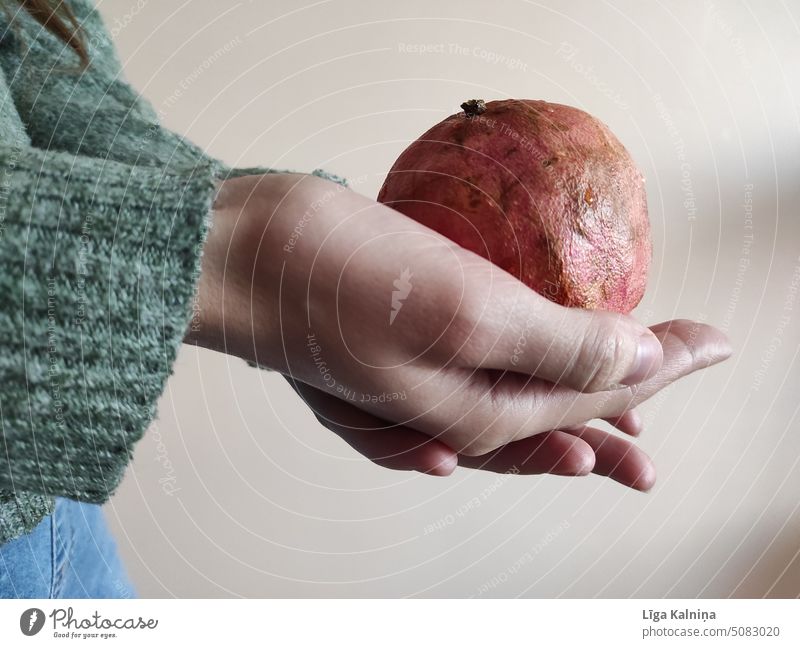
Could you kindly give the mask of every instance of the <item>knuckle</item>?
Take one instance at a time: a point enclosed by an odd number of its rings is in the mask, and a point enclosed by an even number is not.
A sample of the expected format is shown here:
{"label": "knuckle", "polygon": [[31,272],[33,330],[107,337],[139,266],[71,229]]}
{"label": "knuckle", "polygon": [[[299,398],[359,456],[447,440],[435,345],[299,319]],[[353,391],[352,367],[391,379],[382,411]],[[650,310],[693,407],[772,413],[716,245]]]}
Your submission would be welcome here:
{"label": "knuckle", "polygon": [[485,424],[483,413],[472,411],[449,429],[442,440],[449,445],[460,454],[467,456],[474,457],[485,455],[499,448],[507,442],[499,433],[500,429],[496,424]]}
{"label": "knuckle", "polygon": [[603,390],[622,379],[625,372],[631,362],[633,353],[629,339],[619,327],[606,321],[592,327],[591,332],[585,336],[581,343],[573,369],[572,377],[577,384],[582,385],[583,389],[590,392]]}
{"label": "knuckle", "polygon": [[449,309],[452,316],[442,337],[442,347],[449,357],[461,363],[472,366],[478,365],[489,350],[491,342],[491,331],[485,317],[484,306],[479,299],[462,294],[450,299],[451,305]]}
{"label": "knuckle", "polygon": [[471,441],[460,450],[459,453],[466,456],[475,457],[483,456],[492,452],[500,447],[500,445],[492,441],[483,434]]}
{"label": "knuckle", "polygon": [[[487,393],[474,396],[473,407],[459,432],[462,448],[461,453],[470,456],[484,456],[497,450],[515,440],[515,432],[521,431],[525,418],[521,410],[530,408],[530,400],[503,397],[495,394],[490,387]],[[465,401],[464,408],[470,407]]]}

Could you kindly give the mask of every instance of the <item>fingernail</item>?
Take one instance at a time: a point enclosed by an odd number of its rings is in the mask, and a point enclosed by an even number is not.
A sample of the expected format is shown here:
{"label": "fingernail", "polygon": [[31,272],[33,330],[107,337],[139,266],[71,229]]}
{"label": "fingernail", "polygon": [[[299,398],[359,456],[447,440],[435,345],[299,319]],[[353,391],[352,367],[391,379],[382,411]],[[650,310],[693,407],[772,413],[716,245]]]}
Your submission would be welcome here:
{"label": "fingernail", "polygon": [[621,380],[621,383],[628,386],[640,383],[652,377],[658,372],[663,360],[663,350],[660,342],[653,334],[646,334],[640,337],[634,362],[630,372],[625,378]]}

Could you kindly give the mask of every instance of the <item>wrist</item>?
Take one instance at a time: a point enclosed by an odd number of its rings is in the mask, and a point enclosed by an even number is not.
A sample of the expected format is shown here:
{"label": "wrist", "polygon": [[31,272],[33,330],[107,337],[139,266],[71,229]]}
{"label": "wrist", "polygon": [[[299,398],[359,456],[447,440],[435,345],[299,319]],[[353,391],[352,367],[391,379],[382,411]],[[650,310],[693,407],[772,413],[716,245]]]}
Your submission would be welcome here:
{"label": "wrist", "polygon": [[308,291],[312,268],[321,276],[326,276],[325,264],[318,257],[319,247],[340,220],[343,209],[335,198],[342,189],[328,180],[302,174],[270,174],[234,177],[219,182],[212,210],[211,223],[202,254],[194,317],[185,338],[186,342],[239,357],[278,371],[286,371],[287,357],[297,352],[296,332],[304,327],[315,301]]}
{"label": "wrist", "polygon": [[223,281],[225,273],[225,258],[230,247],[232,232],[232,223],[236,211],[234,187],[231,186],[231,180],[218,179],[215,183],[215,189],[206,237],[200,259],[200,272],[195,290],[195,296],[191,321],[184,338],[185,343],[224,352],[224,326]]}
{"label": "wrist", "polygon": [[280,252],[272,242],[281,229],[280,216],[293,210],[286,206],[286,197],[297,177],[285,173],[233,177],[219,181],[212,206],[210,226],[203,250],[192,323],[184,341],[273,368],[280,359],[273,356],[280,350],[279,314],[279,290],[281,278]]}

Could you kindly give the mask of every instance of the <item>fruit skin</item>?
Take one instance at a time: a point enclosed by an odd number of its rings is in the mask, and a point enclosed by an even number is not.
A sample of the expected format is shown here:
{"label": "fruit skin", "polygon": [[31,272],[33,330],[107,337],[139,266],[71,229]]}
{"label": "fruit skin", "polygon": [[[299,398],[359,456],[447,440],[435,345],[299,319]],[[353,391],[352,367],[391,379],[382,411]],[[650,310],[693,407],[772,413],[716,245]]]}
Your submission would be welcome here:
{"label": "fruit skin", "polygon": [[561,305],[629,313],[643,297],[652,252],[644,180],[626,149],[603,123],[578,108],[536,100],[499,100],[477,105],[472,101],[461,105],[466,111],[450,116],[427,131],[400,155],[379,192],[378,200],[435,230],[468,249],[488,259],[540,293]]}

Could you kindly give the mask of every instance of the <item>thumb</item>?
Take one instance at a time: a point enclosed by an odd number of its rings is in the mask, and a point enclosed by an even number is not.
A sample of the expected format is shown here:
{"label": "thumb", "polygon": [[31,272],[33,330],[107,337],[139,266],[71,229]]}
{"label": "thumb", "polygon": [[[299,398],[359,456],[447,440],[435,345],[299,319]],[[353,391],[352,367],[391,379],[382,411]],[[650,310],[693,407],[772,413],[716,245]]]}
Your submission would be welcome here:
{"label": "thumb", "polygon": [[637,384],[655,375],[663,363],[663,351],[659,339],[647,328],[630,316],[606,311],[569,308],[558,305],[529,290],[528,297],[522,300],[516,300],[511,312],[505,314],[504,325],[491,346],[477,363],[479,367],[515,371],[533,375],[584,392],[604,391],[623,385]]}

